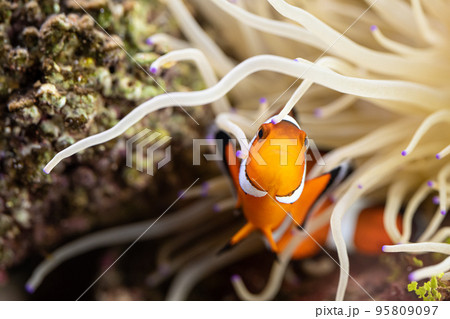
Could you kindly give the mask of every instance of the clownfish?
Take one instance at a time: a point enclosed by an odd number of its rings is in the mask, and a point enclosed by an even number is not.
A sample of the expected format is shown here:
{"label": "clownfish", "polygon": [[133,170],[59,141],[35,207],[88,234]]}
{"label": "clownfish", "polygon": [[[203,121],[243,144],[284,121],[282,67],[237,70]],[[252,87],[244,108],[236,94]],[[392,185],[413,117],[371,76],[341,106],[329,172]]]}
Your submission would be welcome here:
{"label": "clownfish", "polygon": [[[288,115],[282,121],[275,123],[274,116],[263,123],[249,144],[248,156],[242,160],[236,155],[236,151],[230,137],[224,131],[219,131],[216,135],[216,139],[221,140],[222,154],[224,162],[233,184],[237,198],[236,208],[241,209],[247,222],[230,240],[220,252],[227,250],[237,244],[254,231],[258,231],[262,233],[268,246],[272,252],[279,253],[287,246],[296,228],[302,229],[308,219],[322,214],[333,203],[324,196],[328,190],[333,188],[344,180],[351,170],[347,162],[329,172],[313,179],[306,180],[307,171],[307,159],[306,155],[309,145],[308,137],[294,118]],[[353,225],[357,228],[356,235],[348,245],[360,248],[370,254],[377,252],[381,253],[381,246],[391,243],[383,225],[383,209],[376,208],[363,211],[351,215],[358,219]],[[306,258],[315,255],[329,239],[329,224],[313,233],[297,247],[292,257],[294,259]],[[374,235],[369,241],[363,238],[367,234]],[[320,205],[315,205],[322,198]]]}

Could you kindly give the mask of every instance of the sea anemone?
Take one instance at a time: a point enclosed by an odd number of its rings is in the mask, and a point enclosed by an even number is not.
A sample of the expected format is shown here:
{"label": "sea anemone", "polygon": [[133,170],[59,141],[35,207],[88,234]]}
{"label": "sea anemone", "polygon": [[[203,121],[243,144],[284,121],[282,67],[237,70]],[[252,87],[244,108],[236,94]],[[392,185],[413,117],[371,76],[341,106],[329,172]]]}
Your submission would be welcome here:
{"label": "sea anemone", "polygon": [[[449,208],[450,150],[450,76],[450,3],[439,0],[377,0],[344,0],[290,1],[276,0],[258,1],[228,0],[193,1],[196,12],[202,13],[209,32],[202,28],[181,0],[166,0],[168,8],[177,20],[187,40],[179,40],[163,34],[151,36],[147,41],[151,46],[166,45],[175,49],[152,64],[152,73],[185,60],[193,60],[204,78],[207,89],[193,92],[176,92],[160,95],[138,106],[111,129],[79,141],[57,154],[43,170],[48,174],[62,160],[89,147],[103,143],[117,137],[148,114],[163,108],[175,106],[188,107],[212,103],[217,125],[239,138],[242,158],[248,150],[245,137],[253,136],[260,125],[282,107],[276,121],[281,120],[295,107],[303,128],[320,149],[331,150],[323,157],[326,165],[314,167],[308,177],[315,177],[349,159],[355,164],[355,171],[331,194],[336,203],[321,220],[314,220],[305,226],[308,232],[329,223],[339,258],[340,276],[336,299],[343,300],[349,276],[350,266],[341,224],[345,214],[352,213],[351,207],[360,200],[385,202],[384,226],[394,245],[384,247],[383,251],[416,253],[433,252],[450,255],[450,247],[445,241],[450,235],[449,227],[441,227]],[[184,299],[196,281],[214,270],[262,248],[257,242],[250,240],[223,255],[207,254],[208,247],[193,247],[185,255],[197,258],[179,271],[181,261],[176,259],[165,262],[169,273],[179,272],[169,291],[168,299]],[[33,290],[45,274],[62,260],[93,247],[135,240],[145,228],[141,225],[133,225],[92,235],[65,246],[55,253],[55,258],[43,263],[29,282]],[[279,288],[287,265],[296,246],[308,235],[299,230],[273,267],[266,288],[258,295],[248,292],[239,276],[233,277],[232,282],[239,296],[249,300],[274,298]],[[184,195],[194,197],[209,194],[197,201],[219,201],[213,208],[218,212],[232,207],[225,177],[219,177],[209,184],[210,190],[195,186]],[[426,223],[418,237],[412,230],[413,219],[420,206],[437,193],[438,197],[436,211],[432,217],[425,211]],[[450,270],[450,256],[440,263],[417,270],[410,275],[411,280],[428,278]],[[210,248],[225,242],[229,231],[214,236]],[[175,225],[185,220],[181,212],[168,217]],[[206,218],[204,210],[186,207],[197,218]],[[397,228],[396,219],[405,206],[402,229]],[[180,238],[169,244],[168,250],[181,246]],[[176,232],[177,228],[166,226],[165,234]],[[108,241],[117,234],[123,234],[115,242]]]}

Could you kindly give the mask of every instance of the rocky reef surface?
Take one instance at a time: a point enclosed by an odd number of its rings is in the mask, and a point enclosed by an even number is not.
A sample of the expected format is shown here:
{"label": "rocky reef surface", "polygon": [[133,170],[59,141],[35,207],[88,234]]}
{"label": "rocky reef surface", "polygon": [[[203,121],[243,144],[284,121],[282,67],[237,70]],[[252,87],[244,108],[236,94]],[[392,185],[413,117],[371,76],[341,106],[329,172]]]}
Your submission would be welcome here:
{"label": "rocky reef surface", "polygon": [[[146,37],[158,31],[180,36],[175,23],[162,5],[155,1],[123,1],[103,0],[74,2],[54,0],[32,1],[14,1],[0,0],[0,252],[0,281],[8,282],[8,270],[32,255],[41,259],[61,243],[92,230],[154,216],[168,202],[176,196],[176,191],[190,183],[189,177],[195,170],[180,176],[174,174],[175,168],[189,158],[190,139],[183,141],[182,136],[200,136],[203,132],[183,111],[168,109],[151,115],[121,137],[111,142],[88,150],[65,161],[50,175],[43,174],[42,169],[55,153],[82,138],[108,129],[138,104],[167,90],[186,90],[187,86],[199,88],[203,85],[189,66],[182,66],[155,79],[144,72],[159,55],[164,53],[164,48],[152,48],[145,44]],[[153,177],[125,166],[125,139],[147,127],[173,137],[172,149],[175,160]],[[189,110],[198,119],[211,120],[210,113],[202,108]],[[149,207],[148,198],[160,198]]]}

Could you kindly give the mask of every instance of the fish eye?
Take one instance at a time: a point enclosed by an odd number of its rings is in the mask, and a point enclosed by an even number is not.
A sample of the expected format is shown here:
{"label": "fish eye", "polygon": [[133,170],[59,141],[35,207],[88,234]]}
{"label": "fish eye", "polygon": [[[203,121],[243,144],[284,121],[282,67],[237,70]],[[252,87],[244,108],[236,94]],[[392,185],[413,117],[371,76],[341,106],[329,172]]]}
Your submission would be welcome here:
{"label": "fish eye", "polygon": [[258,130],[258,137],[261,138],[263,137],[264,133],[264,132],[263,128],[260,128],[259,132]]}

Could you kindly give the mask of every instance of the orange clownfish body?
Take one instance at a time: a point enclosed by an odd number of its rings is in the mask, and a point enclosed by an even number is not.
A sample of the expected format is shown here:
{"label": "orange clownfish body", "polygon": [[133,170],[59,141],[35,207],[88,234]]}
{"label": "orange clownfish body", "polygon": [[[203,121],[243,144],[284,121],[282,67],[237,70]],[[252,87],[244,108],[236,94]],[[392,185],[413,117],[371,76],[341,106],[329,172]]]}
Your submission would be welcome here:
{"label": "orange clownfish body", "polygon": [[[347,250],[351,252],[354,251],[367,255],[376,255],[381,254],[383,245],[392,245],[393,243],[385,229],[383,220],[384,210],[384,206],[368,207],[364,208],[357,205],[351,208],[352,212],[348,212],[342,222],[342,228],[346,230],[343,233],[346,244]],[[297,246],[291,258],[294,259],[300,259],[312,257],[321,251],[321,246],[331,247],[335,247],[331,234],[329,224],[327,224],[313,233]],[[286,231],[283,235],[278,243],[279,251],[283,251],[294,235],[293,231]],[[311,214],[311,219],[325,212],[332,203],[328,198],[319,208],[314,210]],[[397,222],[397,228],[402,232],[402,218],[398,215]]]}
{"label": "orange clownfish body", "polygon": [[[308,148],[308,138],[297,122],[291,116],[286,116],[283,120],[275,124],[271,118],[260,127],[255,137],[251,140],[248,156],[242,160],[238,158],[228,135],[221,131],[215,136],[223,141],[223,156],[237,193],[238,200],[237,207],[241,208],[247,222],[231,239],[224,250],[234,246],[254,231],[261,231],[272,251],[277,253],[283,250],[289,242],[296,228],[303,226],[306,219],[312,215],[317,216],[324,212],[331,202],[326,200],[317,210],[311,208],[330,186],[340,183],[348,173],[348,165],[340,166],[330,172],[310,180],[305,181],[307,172],[306,152]],[[299,245],[293,255],[295,259],[304,258],[314,255],[320,250],[320,245],[324,245],[329,234],[329,224],[309,235],[315,239],[309,238]],[[384,233],[377,248],[381,253],[381,245],[390,243],[382,225],[382,214],[380,218],[374,218],[381,221],[381,228]],[[373,224],[369,225],[365,219],[365,228],[373,228]]]}

